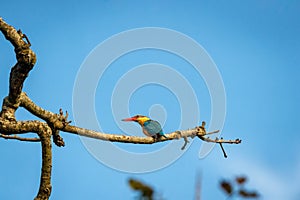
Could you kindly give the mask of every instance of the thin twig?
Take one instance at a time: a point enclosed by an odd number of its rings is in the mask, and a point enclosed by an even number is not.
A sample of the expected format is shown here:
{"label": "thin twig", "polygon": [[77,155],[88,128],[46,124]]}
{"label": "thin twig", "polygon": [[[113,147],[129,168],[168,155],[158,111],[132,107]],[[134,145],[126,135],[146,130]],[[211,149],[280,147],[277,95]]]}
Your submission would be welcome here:
{"label": "thin twig", "polygon": [[242,140],[238,139],[234,140],[227,140],[221,139],[215,138],[217,139],[211,139],[208,137],[199,136],[200,139],[207,142],[217,143],[221,143],[234,144],[240,144]]}
{"label": "thin twig", "polygon": [[224,157],[227,158],[227,155],[222,145],[222,143],[219,143],[220,146],[222,150]]}
{"label": "thin twig", "polygon": [[215,134],[220,132],[220,130],[215,130],[217,131],[214,131],[206,133],[206,135]]}
{"label": "thin twig", "polygon": [[201,136],[199,136],[200,139],[207,142],[218,143],[219,143],[220,146],[222,151],[225,158],[227,158],[227,155],[223,147],[222,143],[233,144],[237,144],[241,143],[241,140],[240,139],[232,140],[225,140],[222,138],[220,139],[216,137],[215,139],[211,139],[207,137]]}
{"label": "thin twig", "polygon": [[40,142],[40,139],[38,138],[28,138],[20,137],[16,135],[9,135],[1,134],[0,132],[0,137],[6,139],[12,139],[21,141],[32,142]]}
{"label": "thin twig", "polygon": [[183,137],[185,143],[184,144],[181,149],[182,150],[184,150],[186,146],[189,142],[187,137]]}

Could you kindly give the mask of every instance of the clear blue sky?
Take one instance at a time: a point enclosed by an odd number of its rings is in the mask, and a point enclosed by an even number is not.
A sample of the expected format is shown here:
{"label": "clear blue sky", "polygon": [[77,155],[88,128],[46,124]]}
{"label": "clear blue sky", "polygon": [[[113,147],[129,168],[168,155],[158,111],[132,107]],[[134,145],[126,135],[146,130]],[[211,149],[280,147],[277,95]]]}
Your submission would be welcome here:
{"label": "clear blue sky", "polygon": [[[224,145],[230,158],[224,159],[218,146],[204,159],[199,159],[198,154],[202,142],[195,140],[191,146],[178,160],[167,167],[150,173],[134,174],[117,171],[102,164],[89,153],[78,136],[62,133],[66,143],[64,148],[53,147],[53,188],[51,199],[132,199],[135,195],[127,185],[128,178],[134,177],[154,186],[160,195],[168,199],[194,199],[195,178],[199,171],[202,175],[202,199],[226,199],[218,187],[218,183],[221,178],[230,178],[236,175],[246,174],[250,179],[248,186],[259,191],[265,199],[279,200],[283,199],[300,200],[299,184],[300,186],[299,131],[298,123],[300,110],[299,75],[300,32],[299,19],[300,4],[297,0],[285,1],[197,1],[182,2],[166,1],[106,1],[77,2],[67,1],[37,2],[33,1],[7,1],[0,4],[0,16],[10,24],[27,34],[37,55],[37,63],[25,83],[24,91],[39,105],[56,113],[61,108],[69,111],[71,121],[74,115],[72,108],[73,89],[77,74],[83,61],[96,46],[113,35],[133,28],[158,27],[173,29],[190,37],[203,46],[218,67],[223,80],[226,93],[226,117],[222,137],[230,139],[241,138],[244,142],[239,145]],[[95,97],[95,112],[105,132],[120,133],[120,119],[127,116],[113,116],[110,107],[110,96],[116,83],[124,73],[140,65],[150,63],[159,63],[167,65],[180,73],[188,79],[197,96],[199,103],[201,120],[210,121],[211,103],[209,94],[201,76],[195,75],[192,67],[180,59],[161,51],[146,50],[126,55],[114,62],[104,78],[100,80]],[[0,139],[1,160],[0,171],[0,199],[32,199],[37,192],[41,165],[40,145]],[[174,96],[167,88],[154,85],[148,85],[134,92],[129,103],[130,113],[159,113],[166,115],[157,117],[165,120],[164,131],[169,132],[178,129],[180,122],[180,109]],[[12,46],[0,35],[0,98],[6,97],[8,90],[8,80],[10,68],[16,62]],[[161,147],[161,145],[143,146],[129,144],[117,146],[128,150],[146,152]],[[32,119],[31,115],[20,109],[17,113],[18,119]],[[140,129],[134,124],[126,124],[127,128],[132,128],[133,132],[138,135]],[[163,105],[155,107],[149,108],[156,104]],[[155,108],[161,111],[155,112]]]}

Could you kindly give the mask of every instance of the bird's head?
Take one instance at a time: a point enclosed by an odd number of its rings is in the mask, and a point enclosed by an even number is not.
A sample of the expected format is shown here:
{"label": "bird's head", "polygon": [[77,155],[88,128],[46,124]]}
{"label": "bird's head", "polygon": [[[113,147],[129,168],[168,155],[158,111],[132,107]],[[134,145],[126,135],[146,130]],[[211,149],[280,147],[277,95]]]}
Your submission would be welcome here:
{"label": "bird's head", "polygon": [[128,118],[122,119],[122,121],[126,121],[127,122],[132,121],[137,122],[141,125],[145,124],[143,123],[149,120],[151,119],[147,117],[142,115],[135,115],[135,116]]}

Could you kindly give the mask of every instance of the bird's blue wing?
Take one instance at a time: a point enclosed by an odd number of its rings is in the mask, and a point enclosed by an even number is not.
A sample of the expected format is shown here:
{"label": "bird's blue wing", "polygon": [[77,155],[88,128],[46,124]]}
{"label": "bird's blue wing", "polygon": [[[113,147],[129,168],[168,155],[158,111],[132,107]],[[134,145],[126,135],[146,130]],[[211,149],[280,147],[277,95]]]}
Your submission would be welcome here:
{"label": "bird's blue wing", "polygon": [[161,125],[156,121],[152,120],[149,120],[144,123],[144,128],[149,134],[153,136],[157,134],[163,135],[163,133]]}

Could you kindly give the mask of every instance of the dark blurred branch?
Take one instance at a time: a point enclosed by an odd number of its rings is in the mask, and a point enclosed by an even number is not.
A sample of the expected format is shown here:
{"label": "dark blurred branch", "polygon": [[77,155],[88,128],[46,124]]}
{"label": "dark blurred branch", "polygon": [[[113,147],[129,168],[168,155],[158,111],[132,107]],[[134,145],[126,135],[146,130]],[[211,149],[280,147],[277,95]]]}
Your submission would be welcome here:
{"label": "dark blurred branch", "polygon": [[199,173],[196,175],[195,191],[195,200],[201,200],[202,187],[201,185],[202,177],[201,173],[197,172]]}

